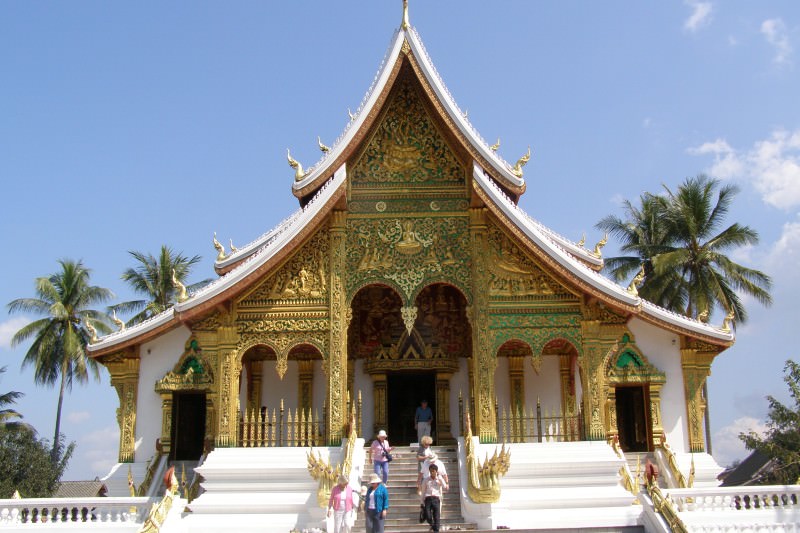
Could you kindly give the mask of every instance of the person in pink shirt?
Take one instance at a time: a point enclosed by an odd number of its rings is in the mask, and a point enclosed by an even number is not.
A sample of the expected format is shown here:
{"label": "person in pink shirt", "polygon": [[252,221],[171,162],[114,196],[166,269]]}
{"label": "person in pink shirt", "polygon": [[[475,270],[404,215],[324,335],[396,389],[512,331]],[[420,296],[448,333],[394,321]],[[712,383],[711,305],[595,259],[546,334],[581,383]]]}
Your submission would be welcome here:
{"label": "person in pink shirt", "polygon": [[334,526],[330,533],[350,533],[352,525],[355,523],[355,515],[359,500],[359,496],[357,492],[353,490],[346,475],[341,474],[337,481],[337,485],[333,487],[329,500],[327,516],[334,519]]}
{"label": "person in pink shirt", "polygon": [[387,485],[389,470],[389,462],[393,459],[390,453],[392,449],[387,438],[387,434],[385,430],[379,430],[377,437],[372,443],[370,448],[374,471],[377,475],[381,477],[383,484]]}

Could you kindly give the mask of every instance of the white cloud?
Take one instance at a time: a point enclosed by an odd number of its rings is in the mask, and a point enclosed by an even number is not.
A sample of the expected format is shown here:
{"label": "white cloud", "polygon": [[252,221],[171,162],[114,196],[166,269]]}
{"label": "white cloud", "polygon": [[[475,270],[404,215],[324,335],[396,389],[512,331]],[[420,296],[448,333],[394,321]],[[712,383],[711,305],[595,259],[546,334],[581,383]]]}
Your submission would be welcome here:
{"label": "white cloud", "polygon": [[800,221],[784,223],[781,236],[775,243],[766,258],[765,263],[771,272],[781,272],[787,268],[789,276],[787,279],[793,279],[796,274],[796,267],[800,262]]}
{"label": "white cloud", "polygon": [[739,433],[746,433],[753,431],[762,436],[767,428],[763,422],[755,418],[749,417],[742,417],[735,420],[729,425],[722,428],[713,435],[712,444],[713,457],[720,465],[725,466],[732,464],[734,461],[744,459],[750,452],[745,448],[744,444],[739,438]]}
{"label": "white cloud", "polygon": [[11,345],[11,340],[16,332],[31,321],[27,318],[23,317],[15,317],[0,323],[0,349],[9,349]]}
{"label": "white cloud", "polygon": [[685,0],[685,5],[689,6],[692,10],[692,12],[688,19],[684,22],[684,29],[692,32],[696,32],[701,28],[709,24],[711,20],[711,16],[713,9],[711,2],[702,2],[695,0]]}
{"label": "white cloud", "polygon": [[79,424],[88,420],[91,418],[91,414],[86,411],[81,411],[77,412],[70,412],[66,417],[68,421],[72,423]]}
{"label": "white cloud", "polygon": [[772,62],[779,64],[783,64],[788,62],[792,53],[792,48],[786,27],[783,21],[779,18],[765,20],[761,26],[761,32],[767,41],[775,50],[775,55]]}
{"label": "white cloud", "polygon": [[70,476],[89,479],[104,476],[109,472],[112,466],[118,462],[119,428],[113,425],[90,432],[78,438],[76,456],[71,462]]}
{"label": "white cloud", "polygon": [[786,210],[800,205],[800,129],[793,132],[782,130],[775,130],[769,138],[755,142],[752,149],[739,153],[722,138],[687,150],[689,154],[696,155],[714,154],[714,162],[707,171],[710,175],[724,179],[738,178],[749,179],[760,193],[764,202],[778,208]]}

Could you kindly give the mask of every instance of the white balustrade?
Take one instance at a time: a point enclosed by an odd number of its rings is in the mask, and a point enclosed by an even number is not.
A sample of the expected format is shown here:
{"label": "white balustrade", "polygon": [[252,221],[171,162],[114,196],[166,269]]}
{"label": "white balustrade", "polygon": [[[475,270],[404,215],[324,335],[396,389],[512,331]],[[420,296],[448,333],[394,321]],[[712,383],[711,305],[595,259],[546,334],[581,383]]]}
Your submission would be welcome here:
{"label": "white balustrade", "polygon": [[33,527],[46,526],[54,524],[72,524],[82,529],[96,525],[107,525],[111,523],[120,523],[141,524],[146,518],[151,506],[158,500],[144,497],[98,497],[96,498],[72,498],[62,499],[54,498],[0,499],[0,530],[10,527],[17,528],[21,525]]}
{"label": "white balustrade", "polygon": [[743,512],[759,510],[781,509],[800,513],[800,486],[771,485],[766,486],[719,487],[705,488],[666,489],[662,492],[671,500],[679,512]]}

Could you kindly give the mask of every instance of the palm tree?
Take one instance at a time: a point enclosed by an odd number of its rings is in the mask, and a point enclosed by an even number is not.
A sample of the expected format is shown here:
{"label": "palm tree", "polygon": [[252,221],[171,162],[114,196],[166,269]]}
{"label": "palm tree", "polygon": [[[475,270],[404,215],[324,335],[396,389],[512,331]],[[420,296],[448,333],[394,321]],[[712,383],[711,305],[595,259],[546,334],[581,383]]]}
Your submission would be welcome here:
{"label": "palm tree", "polygon": [[[17,399],[18,399],[25,395],[21,392],[11,391],[0,395],[0,427],[10,428],[19,425],[20,423],[17,419],[23,418],[21,414],[15,410],[5,407],[7,406],[15,404]],[[0,367],[0,374],[5,373],[7,367]]]}
{"label": "palm tree", "polygon": [[607,259],[607,267],[615,279],[622,281],[643,266],[645,276],[640,292],[643,297],[659,305],[693,318],[709,316],[717,306],[732,314],[737,323],[746,321],[747,315],[738,293],[748,294],[764,305],[771,305],[771,278],[764,273],[735,263],[725,254],[739,247],[758,244],[758,233],[749,227],[735,223],[723,228],[725,217],[739,188],[730,184],[722,186],[718,180],[700,175],[685,180],[675,192],[664,186],[665,194],[657,195],[646,193],[640,197],[641,208],[637,208],[627,201],[624,206],[627,216],[625,220],[612,216],[605,217],[596,226],[621,239],[621,251],[631,254]]}
{"label": "palm tree", "polygon": [[[172,280],[174,271],[177,280],[183,284],[190,272],[192,266],[200,261],[201,257],[197,255],[190,258],[175,252],[166,245],[162,245],[158,258],[138,251],[129,251],[139,264],[135,267],[127,269],[120,277],[126,282],[138,293],[146,295],[147,299],[125,302],[111,307],[116,311],[137,313],[127,321],[129,325],[138,323],[162,312],[172,306],[176,301],[178,295]],[[212,280],[206,280],[187,286],[187,290],[194,290],[206,284]]]}
{"label": "palm tree", "polygon": [[73,382],[87,383],[90,373],[99,381],[99,368],[97,363],[86,355],[86,346],[91,337],[87,328],[87,322],[91,321],[97,331],[108,332],[108,316],[91,308],[94,304],[105,302],[114,296],[108,289],[90,285],[90,270],[84,267],[81,261],[60,260],[61,271],[46,277],[40,277],[35,280],[36,297],[17,299],[8,304],[9,312],[28,312],[43,316],[18,330],[11,340],[12,346],[16,346],[32,338],[33,342],[24,357],[21,367],[34,366],[34,382],[39,385],[52,386],[60,379],[60,386],[53,443],[53,456],[57,458],[60,432],[61,413],[65,391],[71,390]]}

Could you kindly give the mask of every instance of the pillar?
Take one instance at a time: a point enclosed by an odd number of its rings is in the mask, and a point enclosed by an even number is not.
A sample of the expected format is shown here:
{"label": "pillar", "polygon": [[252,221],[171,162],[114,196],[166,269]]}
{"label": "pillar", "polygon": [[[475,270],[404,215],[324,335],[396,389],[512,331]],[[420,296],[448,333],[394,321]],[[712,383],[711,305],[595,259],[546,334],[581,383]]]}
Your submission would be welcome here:
{"label": "pillar", "polygon": [[342,211],[334,211],[330,226],[330,278],[329,282],[330,292],[330,351],[327,364],[328,378],[327,418],[326,425],[328,434],[327,439],[329,445],[339,445],[342,441],[344,428],[347,422],[347,406],[345,405],[347,385],[347,333],[351,312],[346,297],[345,277],[346,273],[346,214]]}
{"label": "pillar", "polygon": [[436,413],[434,419],[436,427],[436,433],[438,444],[450,444],[456,442],[452,433],[450,417],[450,380],[453,373],[438,371],[436,375]]}
{"label": "pillar", "polygon": [[381,429],[387,429],[388,415],[387,377],[386,374],[372,374],[373,384],[373,400],[374,404],[373,423],[373,428],[372,435],[375,435]]}
{"label": "pillar", "polygon": [[471,321],[473,340],[473,379],[471,384],[474,400],[474,411],[471,415],[475,425],[476,432],[481,443],[497,442],[497,428],[496,424],[494,374],[496,369],[496,355],[492,350],[489,336],[488,257],[486,252],[489,248],[486,208],[472,208],[470,212],[470,233],[472,256],[472,282],[473,300]]}
{"label": "pillar", "polygon": [[692,346],[683,346],[681,350],[681,363],[683,374],[687,419],[689,448],[690,452],[705,452],[704,421],[706,402],[702,391],[706,379],[710,374],[710,367],[716,353],[708,352],[702,352]]}
{"label": "pillar", "polygon": [[108,369],[111,377],[111,383],[118,395],[119,401],[119,407],[117,411],[117,419],[120,431],[119,454],[118,458],[119,462],[135,462],[136,418],[138,396],[140,358],[137,349],[133,351],[124,352],[110,357],[103,362]]}

